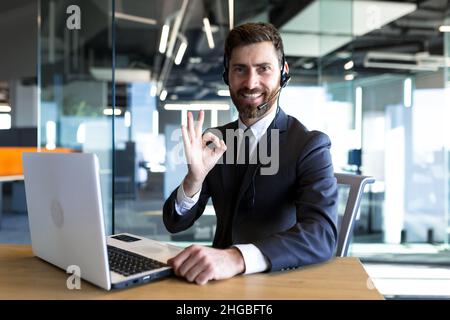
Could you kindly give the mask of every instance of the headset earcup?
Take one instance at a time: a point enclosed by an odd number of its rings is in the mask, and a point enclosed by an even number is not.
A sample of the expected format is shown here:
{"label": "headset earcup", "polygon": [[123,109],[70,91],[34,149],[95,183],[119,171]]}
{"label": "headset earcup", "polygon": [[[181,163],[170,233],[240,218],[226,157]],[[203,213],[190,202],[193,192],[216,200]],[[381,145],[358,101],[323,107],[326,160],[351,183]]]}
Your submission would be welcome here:
{"label": "headset earcup", "polygon": [[289,74],[287,74],[283,73],[281,76],[280,83],[280,87],[283,88],[287,85],[291,77]]}
{"label": "headset earcup", "polygon": [[223,80],[225,84],[229,86],[228,75],[228,71],[229,70],[225,69],[222,75]]}
{"label": "headset earcup", "polygon": [[290,75],[285,72],[285,66],[286,60],[283,52],[282,61],[281,75],[280,80],[280,87],[283,88],[287,85],[291,77],[290,76]]}
{"label": "headset earcup", "polygon": [[286,84],[286,80],[284,70],[281,72],[280,83],[280,87],[283,88]]}
{"label": "headset earcup", "polygon": [[225,84],[229,86],[228,71],[229,71],[228,66],[228,60],[226,54],[224,54],[223,59],[223,66],[224,70],[222,76],[222,78]]}

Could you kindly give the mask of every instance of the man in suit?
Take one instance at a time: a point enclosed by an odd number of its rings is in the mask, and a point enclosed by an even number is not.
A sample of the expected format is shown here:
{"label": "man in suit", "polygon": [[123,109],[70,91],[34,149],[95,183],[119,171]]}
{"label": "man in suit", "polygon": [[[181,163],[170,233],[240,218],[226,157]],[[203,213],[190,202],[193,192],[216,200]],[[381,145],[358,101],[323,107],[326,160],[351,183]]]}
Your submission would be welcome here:
{"label": "man in suit", "polygon": [[[193,116],[189,112],[187,126],[182,126],[183,141],[188,165],[188,172],[181,184],[164,203],[163,218],[166,228],[173,233],[186,230],[201,216],[210,197],[217,217],[217,227],[212,247],[192,245],[168,261],[178,276],[185,277],[188,281],[204,284],[211,280],[226,279],[242,273],[246,274],[258,272],[284,270],[326,261],[334,254],[337,236],[336,222],[337,186],[329,150],[331,143],[326,135],[317,131],[309,131],[296,119],[285,114],[278,105],[278,95],[289,79],[289,67],[284,57],[282,40],[276,28],[267,23],[249,23],[234,28],[226,39],[224,61],[224,81],[229,87],[232,100],[239,112],[239,119],[217,129],[215,134],[209,130],[202,135],[203,111],[199,113],[198,122],[194,124]],[[266,163],[262,163],[258,152],[264,143],[268,146],[268,153],[277,171],[271,174],[263,174]],[[244,157],[257,158],[256,162],[240,164],[242,150],[251,154]],[[236,147],[233,140],[236,136],[241,137]],[[240,133],[230,139],[229,131]],[[243,130],[248,139],[241,139]]]}

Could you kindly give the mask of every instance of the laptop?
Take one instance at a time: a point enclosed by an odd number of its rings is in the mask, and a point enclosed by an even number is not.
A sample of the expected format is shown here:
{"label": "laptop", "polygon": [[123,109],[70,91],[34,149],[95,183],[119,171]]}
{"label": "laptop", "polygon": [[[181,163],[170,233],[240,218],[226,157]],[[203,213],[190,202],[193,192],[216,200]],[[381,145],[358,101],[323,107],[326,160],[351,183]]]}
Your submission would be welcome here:
{"label": "laptop", "polygon": [[52,264],[65,270],[70,266],[78,266],[81,278],[107,290],[145,283],[171,275],[174,271],[166,264],[168,259],[181,252],[182,248],[127,233],[106,236],[100,186],[99,161],[95,154],[83,153],[23,153],[23,163],[26,197],[33,254]]}

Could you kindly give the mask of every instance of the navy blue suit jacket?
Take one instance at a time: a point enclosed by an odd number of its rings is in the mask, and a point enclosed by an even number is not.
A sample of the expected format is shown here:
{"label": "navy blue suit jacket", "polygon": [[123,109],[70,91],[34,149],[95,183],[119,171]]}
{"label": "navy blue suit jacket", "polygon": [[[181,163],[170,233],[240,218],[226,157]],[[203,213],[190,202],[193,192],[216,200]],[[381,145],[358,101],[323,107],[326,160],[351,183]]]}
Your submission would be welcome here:
{"label": "navy blue suit jacket", "polygon": [[[203,184],[198,202],[185,215],[180,215],[175,211],[176,189],[164,203],[163,218],[166,228],[173,233],[188,229],[201,216],[208,201],[211,197],[217,218],[217,223],[213,246],[217,248],[226,248],[234,244],[252,243],[261,250],[270,263],[270,271],[283,270],[325,261],[333,257],[337,236],[337,186],[329,150],[331,144],[327,135],[317,131],[308,131],[299,121],[280,110],[271,127],[279,130],[279,171],[273,175],[261,175],[261,163],[249,166],[239,187],[235,182],[235,165],[218,162],[208,174]],[[226,138],[225,129],[237,129],[238,123],[236,121],[218,128]]]}

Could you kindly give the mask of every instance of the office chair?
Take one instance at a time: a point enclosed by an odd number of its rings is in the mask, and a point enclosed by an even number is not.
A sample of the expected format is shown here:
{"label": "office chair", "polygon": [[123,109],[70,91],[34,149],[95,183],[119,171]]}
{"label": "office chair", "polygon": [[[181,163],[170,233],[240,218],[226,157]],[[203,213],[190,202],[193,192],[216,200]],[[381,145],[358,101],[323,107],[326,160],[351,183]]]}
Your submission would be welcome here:
{"label": "office chair", "polygon": [[375,182],[375,178],[371,177],[358,175],[339,173],[335,173],[338,185],[347,187],[349,188],[347,201],[340,225],[338,223],[338,238],[336,254],[337,257],[343,257],[347,256],[355,220],[357,220],[357,215],[365,185]]}

